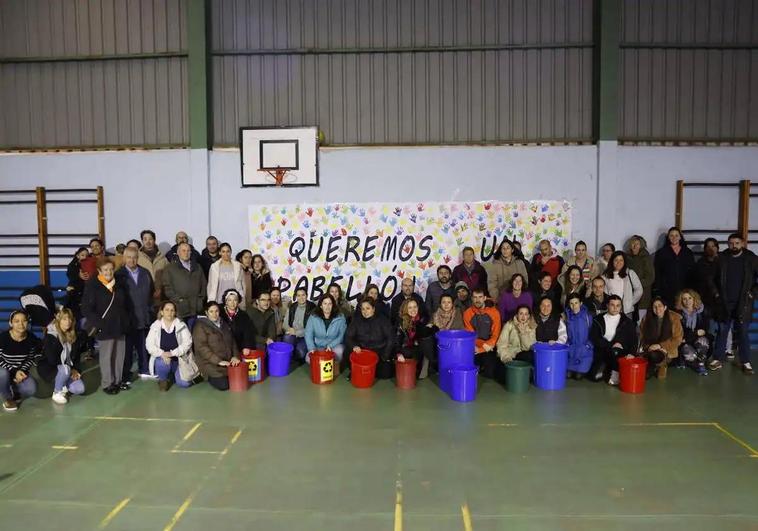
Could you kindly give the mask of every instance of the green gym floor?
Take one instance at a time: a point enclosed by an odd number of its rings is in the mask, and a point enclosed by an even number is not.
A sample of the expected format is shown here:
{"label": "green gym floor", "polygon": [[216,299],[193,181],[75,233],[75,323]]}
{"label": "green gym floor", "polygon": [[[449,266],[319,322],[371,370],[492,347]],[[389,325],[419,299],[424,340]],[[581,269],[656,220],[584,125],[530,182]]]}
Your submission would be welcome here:
{"label": "green gym floor", "polygon": [[[512,529],[601,530],[630,529],[735,530],[758,529],[758,378],[748,378],[731,366],[703,378],[685,370],[670,370],[667,381],[650,380],[645,395],[629,395],[603,384],[571,381],[564,391],[548,392],[532,388],[524,395],[512,395],[492,381],[483,381],[476,402],[454,403],[429,379],[411,391],[396,390],[390,381],[382,381],[369,390],[357,390],[341,377],[334,385],[313,386],[304,367],[285,378],[270,379],[242,394],[216,392],[206,384],[159,394],[155,381],[138,382],[132,390],[112,398],[98,391],[61,407],[46,399],[28,399],[16,413],[0,414],[0,528],[11,530],[287,530],[499,530]],[[88,383],[97,384],[97,370],[87,374]]]}

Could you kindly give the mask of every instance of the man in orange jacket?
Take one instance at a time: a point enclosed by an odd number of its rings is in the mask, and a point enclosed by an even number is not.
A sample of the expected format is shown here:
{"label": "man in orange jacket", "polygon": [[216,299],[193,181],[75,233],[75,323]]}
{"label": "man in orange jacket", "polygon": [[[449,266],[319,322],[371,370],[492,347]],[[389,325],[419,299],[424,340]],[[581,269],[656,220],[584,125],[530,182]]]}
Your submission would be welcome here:
{"label": "man in orange jacket", "polygon": [[476,350],[475,363],[480,369],[482,376],[493,379],[498,361],[496,351],[496,345],[501,329],[501,320],[499,312],[492,303],[487,300],[483,289],[477,288],[472,291],[472,305],[463,313],[463,320],[465,329],[476,333]]}

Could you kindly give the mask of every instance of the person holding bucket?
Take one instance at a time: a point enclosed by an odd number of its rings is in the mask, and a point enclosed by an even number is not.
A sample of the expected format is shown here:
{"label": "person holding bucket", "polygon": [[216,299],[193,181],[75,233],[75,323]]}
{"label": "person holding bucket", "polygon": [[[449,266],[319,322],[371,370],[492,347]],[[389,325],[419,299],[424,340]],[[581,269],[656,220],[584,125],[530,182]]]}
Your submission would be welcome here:
{"label": "person holding bucket", "polygon": [[333,352],[337,367],[342,362],[344,349],[343,343],[347,325],[345,317],[340,312],[332,295],[326,294],[320,298],[317,306],[308,320],[305,330],[305,340],[308,352],[304,361],[310,365],[310,354],[315,351],[326,351]]}
{"label": "person holding bucket", "polygon": [[427,320],[415,298],[409,298],[402,303],[399,313],[399,320],[396,337],[396,344],[399,351],[397,358],[397,362],[403,362],[408,358],[415,359],[417,363],[416,376],[421,379],[427,377],[429,364],[434,360],[435,345],[433,338],[433,329],[428,325]]}
{"label": "person holding bucket", "polygon": [[532,315],[531,305],[522,304],[517,309],[513,318],[506,323],[501,333],[497,343],[497,352],[502,363],[504,364],[513,360],[533,362],[533,354],[531,350],[536,340],[536,334],[537,324]]}
{"label": "person holding bucket", "polygon": [[224,306],[221,312],[221,318],[228,324],[232,331],[237,346],[241,349],[255,349],[256,345],[255,338],[255,329],[248,314],[240,309],[240,304],[243,296],[235,289],[229,289],[223,295]]}
{"label": "person holding bucket", "polygon": [[161,305],[158,314],[158,319],[150,326],[146,340],[146,348],[151,357],[150,362],[151,373],[158,375],[158,384],[160,391],[164,392],[169,390],[171,384],[170,380],[172,373],[176,384],[179,388],[186,388],[191,386],[193,381],[199,374],[199,370],[195,362],[192,352],[192,335],[187,325],[178,318],[175,304],[170,301],[164,301]]}
{"label": "person holding bucket", "polygon": [[231,328],[221,317],[221,307],[214,301],[209,301],[206,305],[205,315],[198,318],[192,332],[195,354],[200,371],[207,379],[210,385],[218,390],[224,391],[229,390],[229,381],[227,368],[231,365],[235,367],[240,364],[240,360],[237,356],[238,349]]}
{"label": "person holding bucket", "polygon": [[648,360],[648,378],[657,367],[657,375],[659,379],[665,379],[669,361],[679,357],[679,347],[683,340],[683,332],[681,315],[668,309],[663,298],[657,295],[652,302],[652,312],[647,314],[640,325],[640,340],[642,356]]}
{"label": "person holding bucket", "polygon": [[594,318],[590,334],[591,341],[593,345],[593,364],[590,370],[590,378],[594,381],[598,381],[604,378],[606,373],[610,372],[609,385],[619,385],[618,359],[628,355],[633,356],[636,349],[636,327],[634,321],[622,313],[622,299],[617,295],[610,295],[608,302],[608,311]]}
{"label": "person holding bucket", "polygon": [[593,319],[587,307],[583,305],[581,294],[572,292],[567,298],[566,323],[569,350],[568,361],[568,376],[579,381],[590,370],[593,360],[593,346],[590,340],[590,335]]}
{"label": "person holding bucket", "polygon": [[387,379],[392,378],[394,365],[394,335],[389,318],[376,311],[376,303],[372,297],[364,297],[359,306],[360,315],[355,315],[348,328],[345,337],[345,348],[347,352],[355,352],[359,353],[364,349],[374,351],[379,357],[379,361],[376,367],[376,379]]}

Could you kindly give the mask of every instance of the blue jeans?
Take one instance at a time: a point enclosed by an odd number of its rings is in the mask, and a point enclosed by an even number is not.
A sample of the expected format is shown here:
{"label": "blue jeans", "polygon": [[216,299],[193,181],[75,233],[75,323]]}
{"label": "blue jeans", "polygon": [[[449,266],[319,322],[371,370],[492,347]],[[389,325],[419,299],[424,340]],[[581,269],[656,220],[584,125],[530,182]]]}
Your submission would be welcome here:
{"label": "blue jeans", "polygon": [[60,392],[65,385],[69,392],[75,395],[82,395],[85,391],[84,383],[81,379],[75,380],[71,380],[71,368],[66,365],[58,365],[58,370],[55,378],[54,387],[54,392]]}
{"label": "blue jeans", "polygon": [[733,318],[727,321],[718,323],[718,331],[713,356],[715,360],[723,361],[727,347],[727,339],[733,326],[733,333],[736,337],[738,342],[738,348],[740,361],[744,364],[750,362],[750,345],[748,331],[749,327],[749,323],[741,323]]}
{"label": "blue jeans", "polygon": [[305,360],[307,353],[307,345],[304,338],[295,336],[296,335],[284,334],[283,341],[292,345],[296,354],[298,359],[301,361]]}
{"label": "blue jeans", "polygon": [[162,357],[158,356],[155,360],[154,367],[159,381],[165,381],[169,380],[170,373],[174,373],[174,380],[177,386],[183,388],[190,387],[191,383],[181,379],[178,365],[178,361],[176,358],[172,358],[169,364],[166,364]]}
{"label": "blue jeans", "polygon": [[16,395],[25,398],[32,396],[36,393],[37,385],[32,376],[27,373],[28,377],[18,384],[14,383],[13,379],[8,369],[0,368],[0,396],[5,400],[13,399]]}

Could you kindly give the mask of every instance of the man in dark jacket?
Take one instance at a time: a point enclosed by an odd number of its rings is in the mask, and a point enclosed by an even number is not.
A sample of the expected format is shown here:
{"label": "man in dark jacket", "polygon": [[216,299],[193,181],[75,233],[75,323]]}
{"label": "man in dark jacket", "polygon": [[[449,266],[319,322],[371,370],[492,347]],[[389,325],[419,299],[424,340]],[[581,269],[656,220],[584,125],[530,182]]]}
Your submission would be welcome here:
{"label": "man in dark jacket", "polygon": [[413,278],[404,278],[401,283],[401,292],[393,297],[391,301],[391,308],[390,310],[391,322],[393,326],[397,326],[399,319],[399,313],[403,302],[408,299],[414,299],[418,304],[419,311],[422,318],[427,321],[429,320],[427,309],[421,296],[415,292],[415,283]]}
{"label": "man in dark jacket", "polygon": [[609,298],[608,294],[605,293],[605,281],[602,276],[597,276],[592,280],[590,293],[586,298],[583,304],[587,307],[591,315],[595,316],[600,315],[606,312]]}
{"label": "man in dark jacket", "polygon": [[218,239],[214,236],[209,236],[206,240],[206,246],[203,250],[199,262],[207,280],[210,268],[213,263],[220,259],[219,246]]}
{"label": "man in dark jacket", "polygon": [[462,255],[463,261],[453,269],[453,283],[465,282],[471,292],[478,288],[484,290],[487,295],[488,283],[488,277],[485,269],[482,264],[475,260],[475,253],[473,248],[468,246],[463,249]]}
{"label": "man in dark jacket", "polygon": [[163,271],[161,279],[163,284],[163,290],[164,296],[175,304],[177,312],[177,317],[182,319],[191,330],[198,315],[202,313],[206,294],[206,277],[199,264],[191,259],[191,250],[189,244],[183,243],[177,247],[177,260],[169,263]]}
{"label": "man in dark jacket", "polygon": [[136,351],[139,378],[151,378],[149,367],[149,357],[146,347],[146,339],[149,328],[154,319],[152,294],[154,290],[152,278],[148,270],[138,265],[138,251],[130,247],[124,250],[124,266],[117,271],[115,276],[127,289],[127,294],[129,302],[129,310],[131,314],[132,327],[126,335],[124,365],[122,379],[127,386],[131,384],[132,368]]}
{"label": "man in dark jacket", "polygon": [[455,297],[454,285],[452,281],[452,270],[446,265],[440,265],[437,270],[437,274],[438,280],[430,283],[427,288],[426,297],[426,301],[427,315],[432,316],[438,308],[440,299],[443,294],[448,294]]}
{"label": "man in dark jacket", "polygon": [[276,324],[273,310],[270,308],[271,300],[271,295],[267,292],[261,292],[256,303],[246,310],[255,329],[255,337],[256,349],[261,350],[265,350],[268,345],[275,341],[276,333]]}
{"label": "man in dark jacket", "polygon": [[610,377],[608,381],[609,385],[618,385],[619,378],[618,367],[618,359],[627,355],[633,355],[636,351],[636,328],[634,322],[622,313],[622,299],[616,295],[610,295],[608,303],[608,312],[595,317],[590,332],[590,339],[594,348],[594,356],[593,365],[588,375],[595,381],[602,379],[606,373],[610,370]]}
{"label": "man in dark jacket", "polygon": [[718,327],[718,334],[712,360],[709,364],[709,370],[720,370],[725,353],[727,337],[731,328],[738,341],[738,347],[743,373],[747,375],[754,375],[750,357],[750,344],[748,332],[753,310],[753,290],[758,270],[758,257],[745,247],[745,242],[740,234],[734,233],[728,237],[728,250],[722,253],[719,258],[718,289],[716,300]]}
{"label": "man in dark jacket", "polygon": [[186,243],[190,245],[191,253],[191,258],[196,262],[200,263],[201,259],[201,255],[196,250],[189,242],[189,238],[186,232],[180,230],[175,237],[175,245],[167,252],[165,256],[169,263],[178,260],[177,251],[179,244]]}

